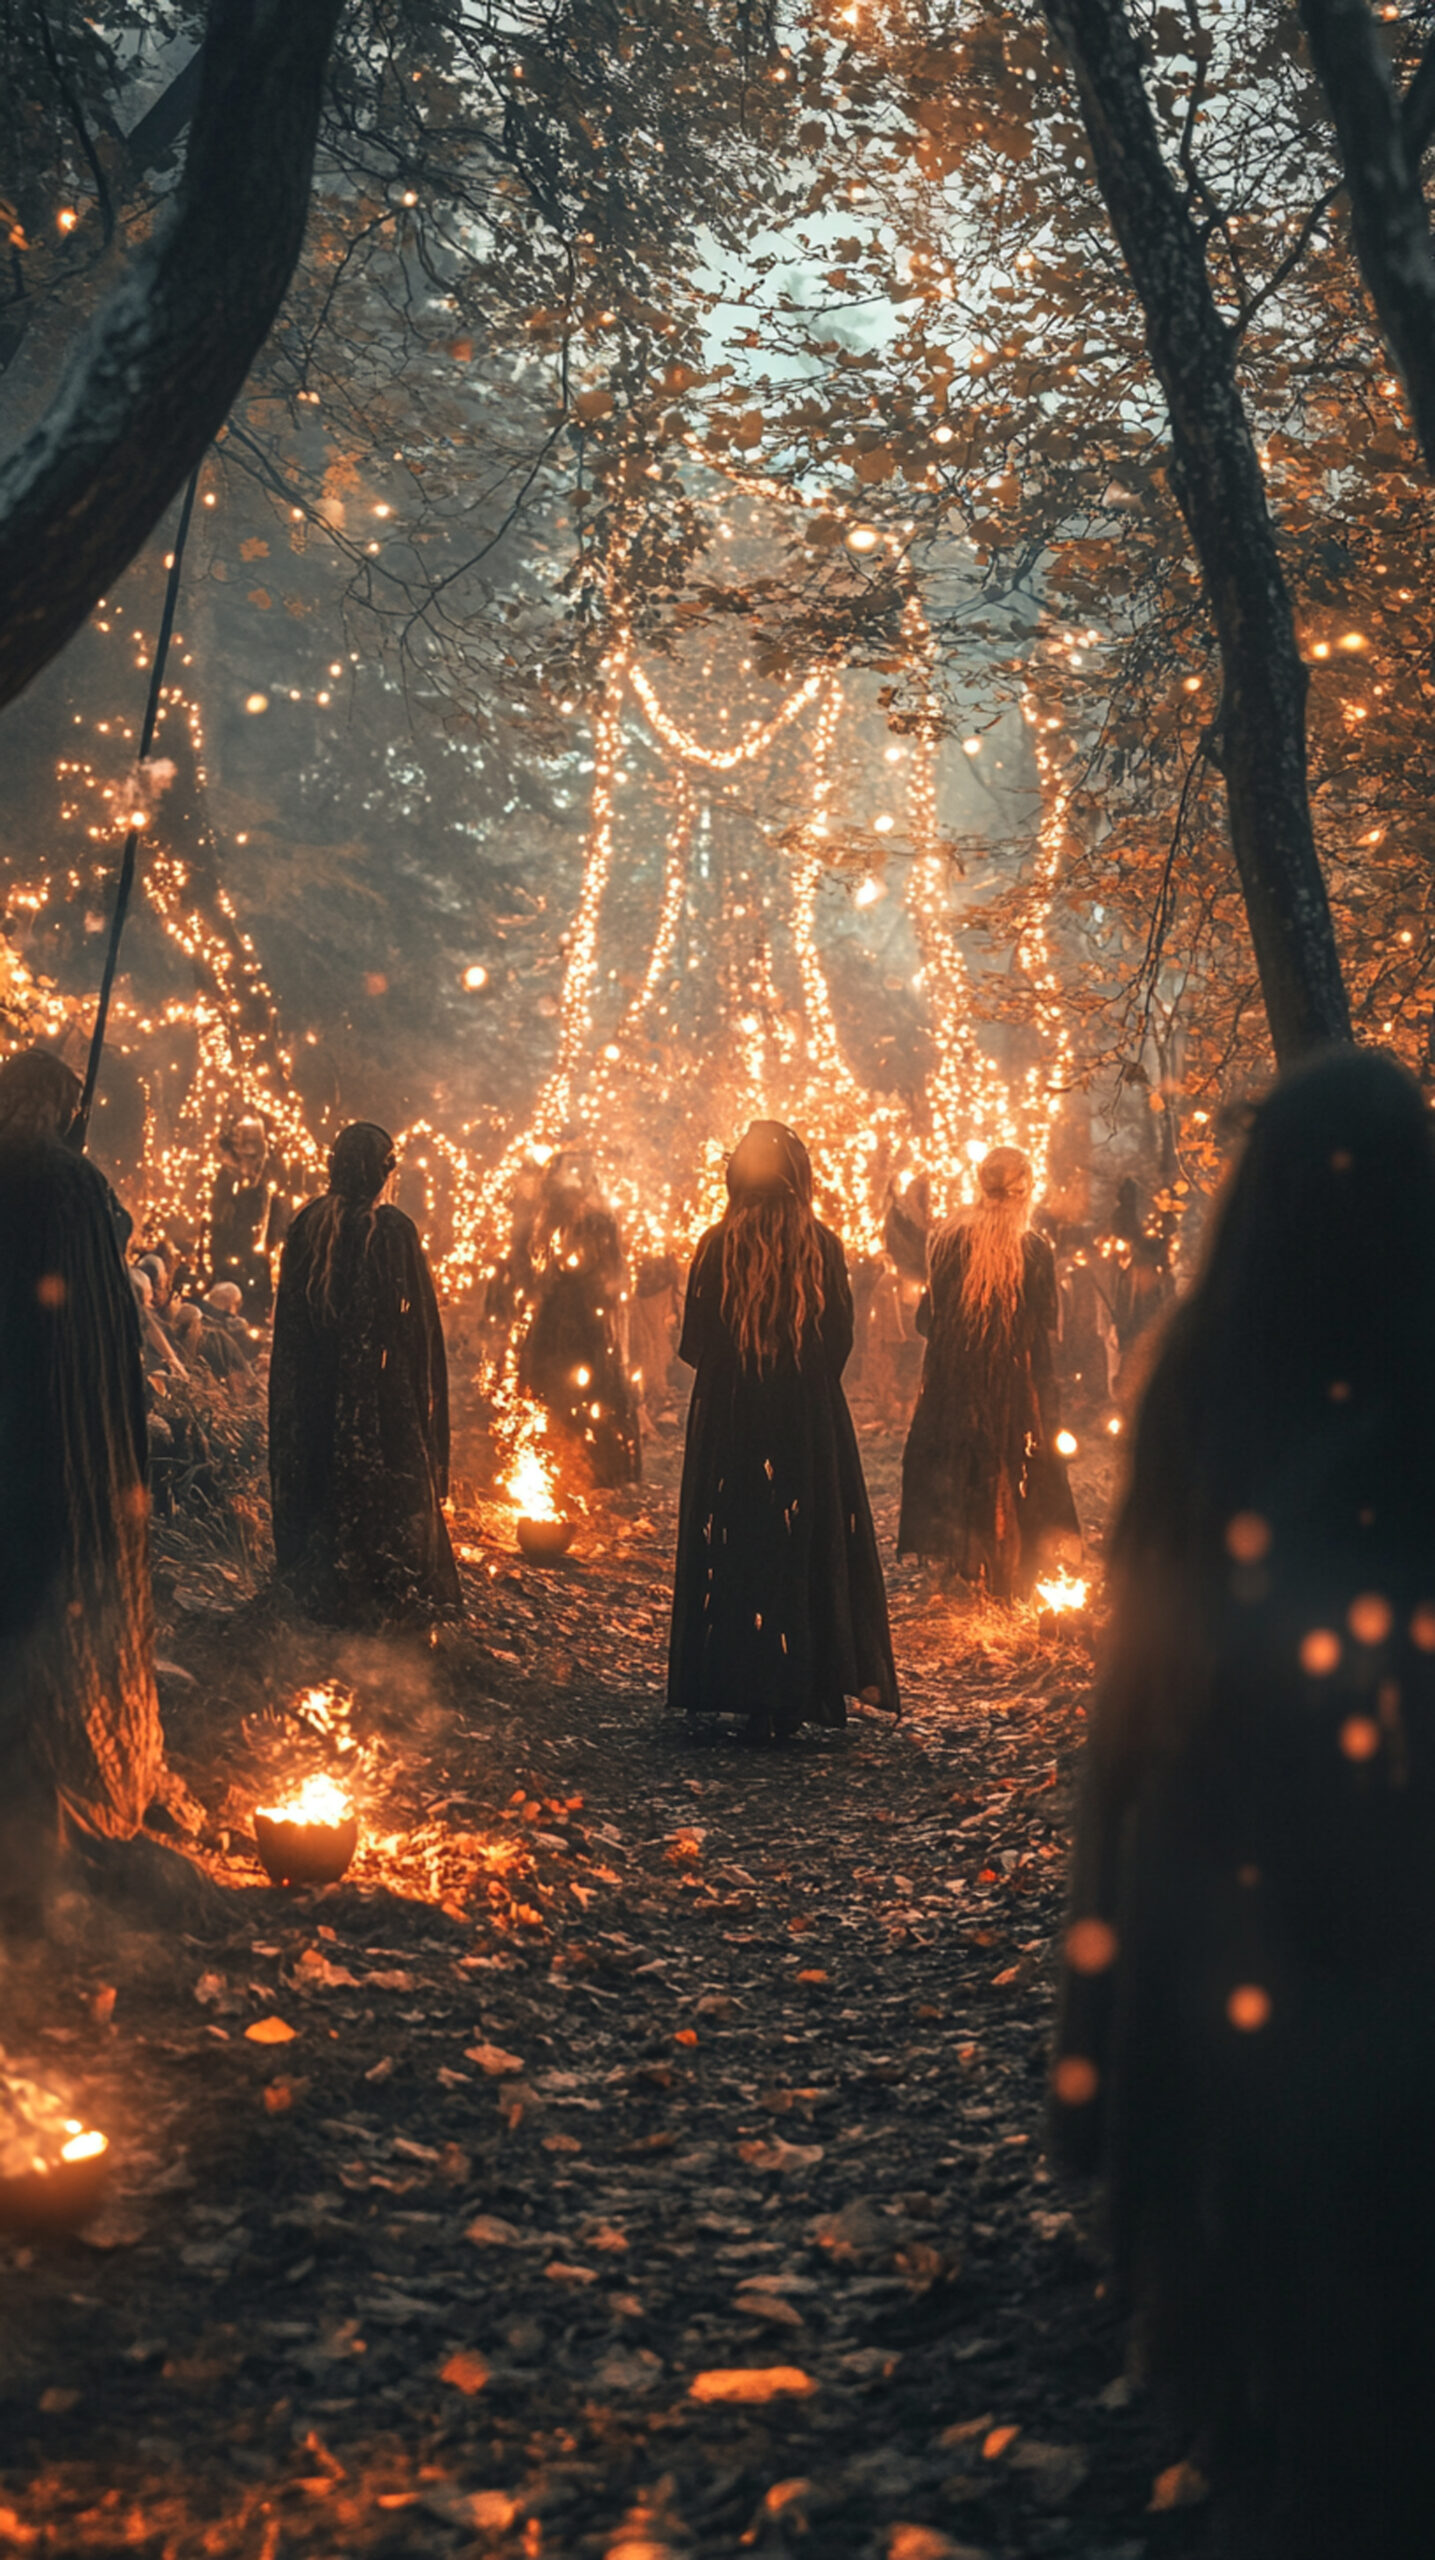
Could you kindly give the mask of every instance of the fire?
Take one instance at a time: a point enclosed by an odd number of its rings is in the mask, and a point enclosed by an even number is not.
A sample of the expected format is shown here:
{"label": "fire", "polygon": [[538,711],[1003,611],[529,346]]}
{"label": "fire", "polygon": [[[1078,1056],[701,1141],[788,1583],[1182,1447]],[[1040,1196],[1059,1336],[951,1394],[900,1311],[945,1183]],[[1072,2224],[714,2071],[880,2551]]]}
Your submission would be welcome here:
{"label": "fire", "polygon": [[103,2155],[108,2150],[108,2138],[97,2130],[83,2128],[77,2119],[66,2119],[69,2137],[61,2148],[61,2160],[71,2162]]}
{"label": "fire", "polygon": [[60,2165],[101,2157],[108,2149],[108,2139],[102,2132],[86,2127],[82,2120],[65,2112],[65,2099],[27,2078],[0,2068],[0,2179],[52,2174]]}
{"label": "fire", "polygon": [[1052,1578],[1038,1581],[1035,1587],[1035,1595],[1040,1606],[1055,1613],[1078,1611],[1087,1604],[1088,1586],[1086,1580],[1071,1576],[1062,1566]]}
{"label": "fire", "polygon": [[555,1479],[552,1463],[538,1443],[545,1426],[542,1415],[529,1414],[514,1459],[504,1483],[504,1489],[520,1516],[536,1520],[557,1520],[560,1516],[555,1498]]}
{"label": "fire", "polygon": [[257,1808],[258,1813],[270,1821],[321,1827],[337,1827],[351,1819],[354,1812],[352,1801],[342,1787],[326,1773],[316,1773],[309,1776],[282,1802]]}

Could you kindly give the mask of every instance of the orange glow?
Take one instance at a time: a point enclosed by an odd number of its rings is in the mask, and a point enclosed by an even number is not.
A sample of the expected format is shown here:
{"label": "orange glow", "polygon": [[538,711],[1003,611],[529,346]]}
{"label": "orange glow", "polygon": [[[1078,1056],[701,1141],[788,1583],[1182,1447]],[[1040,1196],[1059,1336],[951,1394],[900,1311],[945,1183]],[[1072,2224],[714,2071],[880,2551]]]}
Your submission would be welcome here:
{"label": "orange glow", "polygon": [[345,1790],[327,1773],[314,1773],[305,1779],[281,1802],[256,1808],[266,1820],[299,1825],[336,1828],[353,1818],[355,1809]]}

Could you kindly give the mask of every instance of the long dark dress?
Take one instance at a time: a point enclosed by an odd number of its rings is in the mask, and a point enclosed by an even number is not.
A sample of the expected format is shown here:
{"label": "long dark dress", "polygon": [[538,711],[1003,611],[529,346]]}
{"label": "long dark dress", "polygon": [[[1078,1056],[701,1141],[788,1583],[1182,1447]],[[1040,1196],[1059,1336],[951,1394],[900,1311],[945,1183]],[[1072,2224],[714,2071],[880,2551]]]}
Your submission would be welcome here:
{"label": "long dark dress", "polygon": [[320,1202],[312,1202],[297,1217],[284,1247],[269,1380],[270,1460],[275,1550],[280,1572],[306,1607],[328,1622],[359,1625],[393,1619],[457,1614],[462,1606],[457,1571],[441,1506],[448,1485],[449,1429],[445,1348],[436,1300],[416,1229],[406,1214],[387,1204],[371,1211],[346,1205],[336,1252],[329,1312],[316,1307],[308,1289]]}
{"label": "long dark dress", "polygon": [[820,1226],[825,1298],[823,1313],[795,1360],[790,1349],[762,1374],[742,1362],[721,1310],[721,1229],[703,1237],[690,1272],[679,1356],[697,1372],[688,1418],[680,1504],[668,1692],[670,1707],[698,1715],[726,1711],[770,1716],[775,1731],[789,1732],[803,1721],[843,1725],[848,1696],[865,1696],[894,1713],[899,1705],[883,1578],[855,1434],[840,1381],[854,1338],[852,1303],[841,1242]]}
{"label": "long dark dress", "polygon": [[1061,1418],[1051,1342],[1060,1317],[1054,1259],[1049,1242],[1029,1230],[1023,1240],[1025,1274],[1011,1329],[974,1330],[960,1304],[967,1235],[958,1221],[934,1241],[929,1299],[917,1322],[928,1335],[921,1385],[904,1452],[898,1550],[948,1561],[964,1579],[1003,1599],[1032,1584],[1053,1538],[1080,1536],[1065,1464],[1054,1445]]}
{"label": "long dark dress", "polygon": [[545,1405],[553,1443],[571,1471],[593,1486],[610,1489],[641,1477],[641,1440],[636,1395],[627,1369],[622,1338],[622,1248],[617,1223],[606,1211],[586,1210],[570,1229],[560,1231],[554,1256],[538,1285],[538,1305],[520,1357],[519,1384]]}
{"label": "long dark dress", "polygon": [[82,1830],[121,1840],[137,1831],[163,1762],[154,1676],[144,1397],[136,1301],[119,1251],[113,1196],[97,1170],[56,1143],[12,1141],[0,1147],[0,1898],[25,1889],[69,1819]]}

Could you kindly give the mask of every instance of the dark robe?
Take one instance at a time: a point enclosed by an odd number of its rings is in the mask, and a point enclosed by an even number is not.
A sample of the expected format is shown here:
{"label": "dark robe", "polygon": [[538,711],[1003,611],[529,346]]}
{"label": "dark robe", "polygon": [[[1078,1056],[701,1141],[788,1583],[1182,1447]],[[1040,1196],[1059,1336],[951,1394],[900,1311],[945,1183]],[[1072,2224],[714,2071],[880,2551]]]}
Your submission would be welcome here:
{"label": "dark robe", "polygon": [[1054,1446],[1060,1418],[1052,1341],[1059,1315],[1054,1259],[1049,1242],[1030,1230],[1023,1239],[1024,1277],[1011,1328],[974,1331],[960,1304],[967,1240],[959,1223],[935,1240],[929,1296],[917,1319],[928,1340],[921,1385],[904,1452],[898,1550],[949,1562],[964,1579],[1003,1599],[1030,1586],[1056,1539],[1080,1537],[1065,1463]]}
{"label": "dark robe", "polygon": [[40,1876],[40,1863],[66,1823],[119,1840],[135,1833],[153,1794],[163,1759],[153,1667],[145,1416],[138,1310],[118,1245],[115,1207],[108,1185],[92,1166],[55,1143],[10,1141],[0,1146],[0,1868],[0,1896]]}
{"label": "dark robe", "polygon": [[769,1717],[775,1730],[788,1733],[804,1720],[834,1726],[845,1723],[847,1697],[865,1697],[894,1713],[900,1707],[882,1573],[857,1444],[841,1381],[853,1340],[852,1303],[841,1242],[820,1226],[825,1298],[821,1319],[807,1330],[798,1359],[788,1349],[763,1373],[743,1363],[721,1309],[721,1228],[704,1236],[690,1271],[679,1356],[697,1372],[688,1416],[680,1504],[668,1691],[670,1708],[700,1715],[724,1711]]}
{"label": "dark robe", "polygon": [[[539,1283],[537,1308],[519,1358],[519,1385],[545,1405],[552,1444],[567,1467],[589,1485],[608,1489],[640,1479],[641,1441],[637,1402],[625,1359],[622,1335],[622,1248],[616,1222],[606,1212],[588,1210],[572,1228],[559,1231],[553,1256]],[[570,1239],[579,1259],[571,1268],[567,1256]]]}
{"label": "dark robe", "polygon": [[408,1216],[392,1206],[344,1208],[328,1310],[316,1308],[308,1289],[320,1202],[311,1202],[296,1218],[283,1251],[269,1379],[270,1455],[274,1541],[279,1571],[312,1614],[334,1623],[360,1625],[399,1618],[458,1614],[462,1606],[458,1575],[441,1506],[448,1480],[449,1432],[445,1347],[435,1295],[416,1229]]}
{"label": "dark robe", "polygon": [[[1435,2356],[1435,1657],[1410,1637],[1412,1604],[1435,1587],[1430,1557],[1393,1557],[1379,1534],[1385,1506],[1349,1503],[1345,1539],[1303,1551],[1279,1504],[1271,1558],[1258,1569],[1227,1568],[1228,1589],[1185,1624],[1180,1595],[1152,1595],[1153,1642],[1144,1695],[1097,1695],[1077,1832],[1071,1929],[1059,2020],[1054,2141],[1068,2167],[1105,2172],[1121,2288],[1140,2318],[1144,2360],[1239,2511],[1277,2495],[1278,2517],[1237,2536],[1236,2547],[1283,2560],[1426,2560],[1431,2548],[1427,2442]],[[1313,1626],[1343,1633],[1350,1604],[1372,1591],[1394,1604],[1388,1641],[1343,1644],[1334,1671],[1303,1671],[1300,1648]],[[1289,1474],[1320,1474],[1315,1435]],[[1107,1945],[1089,1945],[1092,1921],[1106,1924]]]}
{"label": "dark robe", "polygon": [[285,1169],[279,1156],[271,1150],[251,1180],[240,1163],[222,1160],[211,1193],[209,1260],[212,1286],[231,1281],[241,1289],[245,1317],[254,1322],[267,1318],[273,1297],[270,1256],[279,1248],[287,1232],[288,1202],[284,1195]]}

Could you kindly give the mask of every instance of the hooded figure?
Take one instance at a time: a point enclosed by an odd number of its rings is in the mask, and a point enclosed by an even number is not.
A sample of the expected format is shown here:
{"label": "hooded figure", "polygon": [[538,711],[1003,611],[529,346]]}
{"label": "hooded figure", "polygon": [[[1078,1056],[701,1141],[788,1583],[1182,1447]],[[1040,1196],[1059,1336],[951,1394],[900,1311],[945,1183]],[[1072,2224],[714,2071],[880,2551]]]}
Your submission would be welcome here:
{"label": "hooded figure", "polygon": [[1117,2265],[1151,2371],[1202,2444],[1199,2461],[1230,2505],[1235,2550],[1270,2560],[1426,2560],[1431,2547],[1427,2433],[1435,2392],[1435,1330],[1435,1170],[1430,1117],[1415,1082],[1386,1058],[1351,1052],[1320,1060],[1281,1080],[1263,1106],[1211,1232],[1198,1285],[1170,1319],[1134,1428],[1131,1478],[1113,1537],[1111,1641],[1090,1724],[1054,2085],[1057,2144],[1071,2165],[1105,2169]]}
{"label": "hooded figure", "polygon": [[269,1380],[270,1454],[274,1541],[279,1571],[306,1609],[332,1623],[352,1625],[460,1614],[462,1596],[441,1504],[447,1489],[449,1438],[445,1348],[433,1286],[413,1222],[380,1199],[396,1162],[391,1138],[374,1124],[357,1123],[342,1131],[329,1158],[329,1192],[299,1212],[283,1251]]}
{"label": "hooded figure", "polygon": [[969,1583],[1002,1600],[1030,1588],[1040,1569],[1064,1549],[1079,1550],[1080,1534],[1064,1463],[1055,1446],[1060,1415],[1052,1349],[1059,1309],[1053,1249],[1029,1225],[1033,1170],[1016,1148],[998,1147],[978,1166],[979,1200],[935,1232],[930,1245],[927,1297],[918,1312],[918,1329],[928,1336],[921,1385],[904,1452],[898,1549],[942,1561]]}
{"label": "hooded figure", "polygon": [[286,1235],[289,1212],[284,1164],[270,1143],[264,1120],[249,1114],[224,1130],[219,1138],[219,1164],[211,1194],[209,1256],[214,1282],[231,1282],[240,1288],[244,1313],[254,1322],[267,1318],[272,1302],[271,1259]]}
{"label": "hooded figure", "polygon": [[899,1704],[883,1580],[856,1440],[841,1381],[854,1333],[843,1244],[814,1217],[812,1165],[801,1139],[777,1122],[755,1121],[727,1165],[727,1214],[701,1240],[690,1272],[679,1356],[697,1372],[688,1418],[680,1503],[668,1693],[670,1708],[696,1714],[740,1712],[753,1739],[788,1736],[803,1720],[841,1726],[852,1696],[896,1712]]}
{"label": "hooded figure", "polygon": [[627,1367],[625,1269],[620,1228],[608,1208],[586,1203],[580,1190],[555,1188],[553,1214],[556,1219],[543,1272],[536,1282],[537,1304],[519,1359],[519,1385],[545,1405],[551,1440],[568,1470],[586,1484],[607,1489],[638,1480],[641,1474],[641,1443],[637,1399]]}
{"label": "hooded figure", "polygon": [[119,1246],[114,1197],[99,1172],[63,1144],[80,1100],[80,1082],[57,1056],[34,1048],[0,1065],[0,1899],[31,1911],[43,1900],[47,1871],[67,1829],[122,1841],[136,1833],[160,1775],[162,1743],[153,1668],[145,1418],[138,1309]]}

